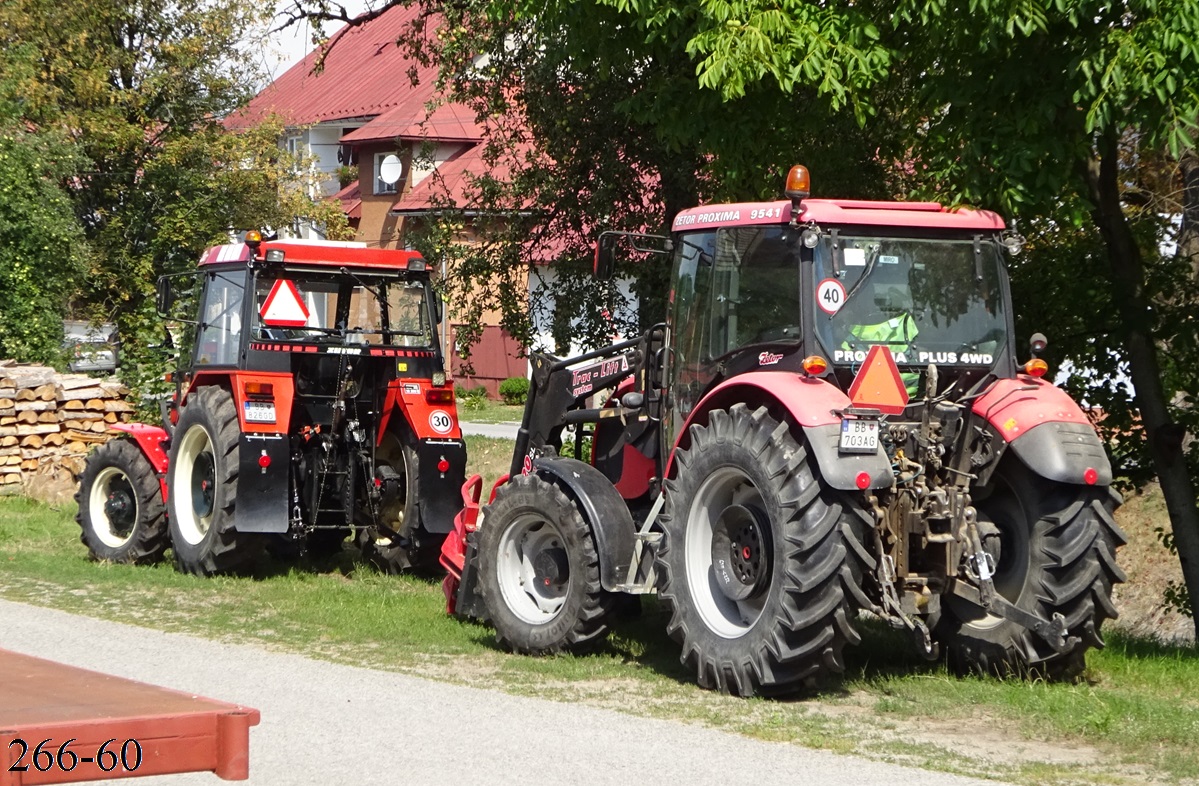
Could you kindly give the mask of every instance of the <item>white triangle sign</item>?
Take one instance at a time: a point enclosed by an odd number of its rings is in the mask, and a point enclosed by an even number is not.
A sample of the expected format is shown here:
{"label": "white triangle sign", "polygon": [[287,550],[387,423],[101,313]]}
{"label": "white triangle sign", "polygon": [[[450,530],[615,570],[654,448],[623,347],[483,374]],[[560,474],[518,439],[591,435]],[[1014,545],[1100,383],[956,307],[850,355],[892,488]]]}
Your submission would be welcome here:
{"label": "white triangle sign", "polygon": [[260,310],[260,316],[264,324],[275,327],[302,327],[306,325],[309,317],[309,312],[294,283],[290,280],[278,279],[273,285]]}

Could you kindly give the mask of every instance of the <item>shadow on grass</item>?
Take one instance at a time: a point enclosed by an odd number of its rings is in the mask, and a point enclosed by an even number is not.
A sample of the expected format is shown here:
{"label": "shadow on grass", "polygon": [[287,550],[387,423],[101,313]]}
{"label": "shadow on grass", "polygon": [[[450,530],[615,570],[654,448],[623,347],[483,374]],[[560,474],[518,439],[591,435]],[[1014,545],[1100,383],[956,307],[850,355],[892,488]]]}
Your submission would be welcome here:
{"label": "shadow on grass", "polygon": [[1140,636],[1121,631],[1104,631],[1104,639],[1106,643],[1106,649],[1120,653],[1125,658],[1139,660],[1164,660],[1199,659],[1199,646],[1163,642],[1151,636]]}

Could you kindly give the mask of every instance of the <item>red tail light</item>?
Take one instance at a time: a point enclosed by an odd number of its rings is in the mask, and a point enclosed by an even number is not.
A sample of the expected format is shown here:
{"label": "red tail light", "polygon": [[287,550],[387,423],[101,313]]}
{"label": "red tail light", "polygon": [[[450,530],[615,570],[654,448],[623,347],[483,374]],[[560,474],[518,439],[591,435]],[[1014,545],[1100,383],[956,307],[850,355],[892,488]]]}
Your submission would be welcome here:
{"label": "red tail light", "polygon": [[428,404],[451,404],[454,400],[454,391],[449,388],[440,389],[438,388],[431,388],[425,391],[425,399]]}

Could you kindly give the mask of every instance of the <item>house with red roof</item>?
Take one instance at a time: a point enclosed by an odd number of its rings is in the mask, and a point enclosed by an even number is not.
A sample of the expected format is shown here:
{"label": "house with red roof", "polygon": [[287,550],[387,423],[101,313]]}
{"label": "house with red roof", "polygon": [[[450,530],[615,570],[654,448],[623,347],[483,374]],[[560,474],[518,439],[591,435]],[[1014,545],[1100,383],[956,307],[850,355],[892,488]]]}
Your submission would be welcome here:
{"label": "house with red roof", "polygon": [[[283,144],[308,159],[324,175],[323,196],[340,201],[359,241],[384,248],[405,248],[405,222],[419,219],[433,209],[435,196],[464,202],[468,177],[488,171],[481,155],[483,134],[472,111],[461,105],[436,102],[436,68],[415,62],[397,42],[412,34],[420,9],[396,5],[365,24],[336,33],[322,68],[314,72],[320,50],[310,53],[252,99],[245,109],[226,123],[233,128],[248,128],[272,116],[280,118],[287,129]],[[483,384],[494,394],[503,378],[526,375],[527,361],[517,357],[520,347],[497,326],[487,328],[471,354],[476,373],[466,384]],[[357,180],[343,177],[357,165]],[[458,374],[459,361],[455,357],[454,372]],[[452,325],[442,332],[452,335]]]}

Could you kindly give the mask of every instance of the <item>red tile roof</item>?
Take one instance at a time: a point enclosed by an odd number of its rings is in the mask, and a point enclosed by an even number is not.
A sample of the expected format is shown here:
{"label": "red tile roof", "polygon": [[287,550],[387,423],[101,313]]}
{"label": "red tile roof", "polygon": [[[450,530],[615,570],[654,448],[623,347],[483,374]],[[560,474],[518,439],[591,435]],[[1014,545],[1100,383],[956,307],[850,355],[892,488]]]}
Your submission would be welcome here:
{"label": "red tile roof", "polygon": [[426,103],[408,99],[402,104],[384,113],[360,128],[342,137],[341,143],[358,143],[389,140],[397,138],[414,139],[435,139],[445,141],[478,142],[483,138],[483,129],[475,123],[475,113],[462,104],[444,104],[437,106],[430,115]]}
{"label": "red tile roof", "polygon": [[[297,126],[329,121],[376,117],[399,106],[422,107],[433,95],[436,73],[435,67],[423,67],[407,57],[406,50],[395,42],[413,35],[411,24],[420,12],[417,6],[396,5],[366,24],[335,35],[336,42],[320,74],[311,73],[319,53],[314,50],[252,99],[243,111],[229,118],[227,126],[234,128],[250,127],[272,113],[279,115],[288,126]],[[408,73],[415,68],[419,84],[413,86]]]}
{"label": "red tile roof", "polygon": [[335,194],[329,197],[330,200],[338,200],[341,204],[342,211],[351,219],[357,219],[361,218],[361,195],[360,180],[356,180]]}
{"label": "red tile roof", "polygon": [[435,172],[429,175],[403,195],[391,208],[392,212],[408,213],[425,211],[444,204],[447,199],[454,207],[467,207],[474,192],[468,188],[471,179],[468,175],[478,175],[488,170],[482,157],[482,146],[477,144],[455,155],[440,165]]}

